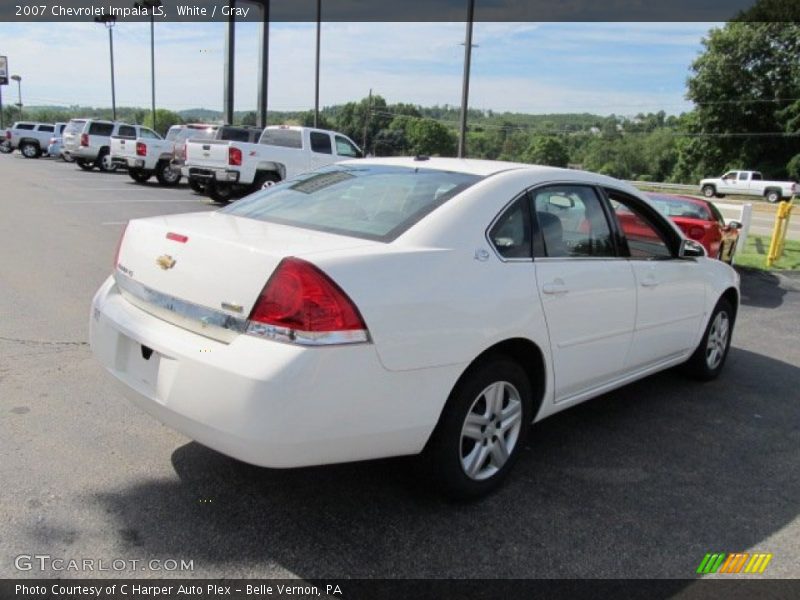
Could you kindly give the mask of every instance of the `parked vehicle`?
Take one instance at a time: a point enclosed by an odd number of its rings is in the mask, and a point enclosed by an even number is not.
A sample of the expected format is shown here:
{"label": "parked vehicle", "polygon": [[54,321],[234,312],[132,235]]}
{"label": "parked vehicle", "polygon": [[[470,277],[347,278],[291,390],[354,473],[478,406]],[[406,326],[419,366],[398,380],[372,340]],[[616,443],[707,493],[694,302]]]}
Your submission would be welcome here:
{"label": "parked vehicle", "polygon": [[283,125],[266,127],[257,143],[188,140],[186,154],[186,168],[192,177],[205,180],[208,195],[217,202],[226,203],[237,193],[247,193],[306,171],[343,160],[361,157],[361,151],[350,139],[340,133],[310,128]]}
{"label": "parked vehicle", "polygon": [[111,153],[111,136],[122,135],[137,138],[143,126],[93,119],[72,119],[64,130],[63,139],[63,152],[73,158],[80,168],[90,171],[96,167],[103,171],[109,172],[118,170],[119,163],[112,160]]}
{"label": "parked vehicle", "polygon": [[800,192],[800,187],[796,182],[780,181],[770,181],[764,180],[762,174],[756,171],[729,171],[719,178],[710,178],[701,180],[700,184],[701,192],[706,198],[723,197],[727,194],[735,194],[755,196],[761,196],[771,203],[775,203],[785,198],[790,198]]}
{"label": "parked vehicle", "polygon": [[[256,465],[286,468],[422,453],[433,481],[455,497],[475,497],[497,488],[523,450],[530,423],[679,363],[701,380],[715,379],[724,366],[739,303],[739,276],[728,264],[708,259],[703,246],[687,238],[630,184],[586,172],[501,162],[418,157],[348,161],[299,175],[215,212],[160,216],[130,221],[118,244],[113,273],[93,298],[89,335],[93,352],[136,404],[169,426],[218,451]],[[626,236],[618,215],[629,210],[650,230],[643,239]]]}
{"label": "parked vehicle", "polygon": [[66,123],[58,122],[55,126],[54,136],[50,138],[47,148],[47,153],[50,157],[59,158],[68,162],[72,162],[71,158],[68,160],[63,153],[63,131],[66,127]]}
{"label": "parked vehicle", "polygon": [[244,143],[256,143],[261,135],[263,129],[252,127],[244,127],[228,125],[218,125],[186,134],[183,145],[177,145],[176,150],[174,164],[181,166],[182,175],[187,178],[190,188],[197,193],[206,193],[208,178],[204,171],[199,171],[197,175],[193,175],[192,171],[186,163],[188,143],[189,140],[201,140],[234,141]]}
{"label": "parked vehicle", "polygon": [[180,170],[171,166],[174,151],[173,142],[164,139],[157,133],[145,127],[139,127],[138,137],[126,135],[116,135],[111,137],[111,153],[112,161],[120,166],[127,168],[129,176],[137,182],[144,183],[155,174],[160,184],[167,186],[173,186],[178,184],[181,176]]}
{"label": "parked vehicle", "polygon": [[0,135],[0,153],[7,154],[13,152],[13,149],[10,144],[10,132],[8,129],[4,129]]}
{"label": "parked vehicle", "polygon": [[23,156],[27,158],[38,158],[47,152],[48,145],[55,132],[55,125],[51,124],[34,122],[16,122],[12,126],[6,133],[6,139],[11,152],[17,148]]}
{"label": "parked vehicle", "polygon": [[[726,223],[724,217],[712,202],[694,197],[654,193],[648,193],[647,196],[660,212],[671,219],[682,231],[688,238],[699,242],[704,246],[709,256],[723,261],[732,264],[742,225],[739,221],[732,220]],[[620,218],[624,230],[627,224]],[[639,224],[629,222],[631,227],[635,227]]]}

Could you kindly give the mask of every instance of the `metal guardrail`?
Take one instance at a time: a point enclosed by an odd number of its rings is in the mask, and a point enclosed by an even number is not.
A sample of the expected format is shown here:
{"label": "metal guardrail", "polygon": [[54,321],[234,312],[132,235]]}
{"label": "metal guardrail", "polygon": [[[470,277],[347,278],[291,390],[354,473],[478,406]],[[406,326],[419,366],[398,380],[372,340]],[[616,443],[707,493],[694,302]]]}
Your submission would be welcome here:
{"label": "metal guardrail", "polygon": [[685,184],[666,183],[641,181],[626,181],[635,187],[651,188],[694,193],[699,193],[699,187],[695,185]]}

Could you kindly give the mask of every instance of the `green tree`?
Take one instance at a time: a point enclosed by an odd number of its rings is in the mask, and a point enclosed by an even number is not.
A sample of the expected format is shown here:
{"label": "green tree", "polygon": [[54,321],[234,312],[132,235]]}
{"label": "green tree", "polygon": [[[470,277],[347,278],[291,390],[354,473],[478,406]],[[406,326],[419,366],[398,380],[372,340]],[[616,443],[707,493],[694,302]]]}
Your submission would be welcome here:
{"label": "green tree", "polygon": [[556,137],[550,136],[542,136],[534,139],[523,155],[523,161],[535,164],[562,167],[566,167],[569,161],[569,155],[566,147],[562,141]]}
{"label": "green tree", "polygon": [[[155,115],[156,115],[154,130],[163,136],[171,126],[185,123],[181,116],[174,112],[166,109],[156,109]],[[152,115],[152,111],[147,111],[141,120],[137,121],[149,127],[153,127]]]}

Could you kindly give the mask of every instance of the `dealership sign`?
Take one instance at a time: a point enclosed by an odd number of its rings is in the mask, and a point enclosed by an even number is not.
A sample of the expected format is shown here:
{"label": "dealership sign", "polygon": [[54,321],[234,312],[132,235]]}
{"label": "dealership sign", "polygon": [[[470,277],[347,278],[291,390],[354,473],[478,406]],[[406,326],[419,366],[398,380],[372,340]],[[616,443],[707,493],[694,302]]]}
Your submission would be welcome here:
{"label": "dealership sign", "polygon": [[0,85],[8,85],[8,72],[7,57],[3,56],[0,56]]}

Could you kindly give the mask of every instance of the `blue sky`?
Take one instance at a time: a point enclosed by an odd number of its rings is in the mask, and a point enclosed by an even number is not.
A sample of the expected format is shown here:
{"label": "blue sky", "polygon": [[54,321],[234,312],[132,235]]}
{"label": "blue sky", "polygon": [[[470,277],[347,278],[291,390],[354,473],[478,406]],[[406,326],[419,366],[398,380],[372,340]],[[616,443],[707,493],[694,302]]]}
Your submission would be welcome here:
{"label": "blue sky", "polygon": [[[701,39],[715,23],[475,23],[470,105],[476,108],[532,113],[579,112],[630,114],[662,110],[673,115],[690,108],[684,97],[689,65],[701,49]],[[460,103],[464,23],[327,23],[322,28],[321,105],[332,105],[365,96],[371,87],[391,102],[408,102],[425,105]],[[23,76],[23,104],[68,104],[111,105],[107,37],[102,27],[92,23],[0,24],[0,54],[8,55],[10,72]],[[223,23],[156,23],[157,105],[175,110],[197,107],[222,108]],[[315,24],[309,23],[271,25],[270,108],[278,111],[313,108]],[[118,105],[150,105],[149,24],[119,23],[114,30]],[[236,110],[256,108],[257,25],[241,23],[237,31]],[[16,89],[10,86],[3,89],[5,102],[16,102]]]}

